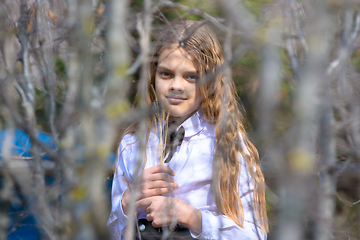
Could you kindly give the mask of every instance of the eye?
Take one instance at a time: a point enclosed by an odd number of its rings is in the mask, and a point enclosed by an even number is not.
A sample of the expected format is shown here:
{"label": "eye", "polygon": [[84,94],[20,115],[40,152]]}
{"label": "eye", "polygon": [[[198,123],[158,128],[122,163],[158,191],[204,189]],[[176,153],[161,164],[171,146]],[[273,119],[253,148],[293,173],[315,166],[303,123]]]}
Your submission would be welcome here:
{"label": "eye", "polygon": [[189,75],[185,77],[187,78],[185,79],[187,79],[192,82],[194,82],[198,80],[199,76],[197,75]]}
{"label": "eye", "polygon": [[167,79],[171,78],[172,76],[172,74],[168,72],[161,72],[159,73],[162,78]]}

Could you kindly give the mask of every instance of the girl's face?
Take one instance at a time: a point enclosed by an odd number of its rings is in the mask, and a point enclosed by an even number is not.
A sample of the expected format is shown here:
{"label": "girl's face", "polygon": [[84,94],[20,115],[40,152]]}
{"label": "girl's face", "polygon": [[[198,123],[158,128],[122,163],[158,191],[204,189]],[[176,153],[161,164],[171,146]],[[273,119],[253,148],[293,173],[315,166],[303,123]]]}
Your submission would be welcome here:
{"label": "girl's face", "polygon": [[198,71],[189,55],[181,48],[170,48],[163,50],[159,57],[155,78],[155,90],[158,100],[164,105],[169,108],[171,117],[179,118],[183,121],[192,115],[199,107],[202,100],[201,95],[196,83],[199,76]]}

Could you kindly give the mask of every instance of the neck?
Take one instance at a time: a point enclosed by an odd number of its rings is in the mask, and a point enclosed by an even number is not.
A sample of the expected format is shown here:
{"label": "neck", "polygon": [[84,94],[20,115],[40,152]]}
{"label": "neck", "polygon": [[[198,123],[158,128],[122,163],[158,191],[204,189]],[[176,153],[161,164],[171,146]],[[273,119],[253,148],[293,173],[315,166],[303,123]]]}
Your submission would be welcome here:
{"label": "neck", "polygon": [[171,116],[170,114],[168,121],[168,123],[172,123],[170,124],[176,126],[176,128],[189,118],[198,111],[198,109],[188,115],[179,117]]}
{"label": "neck", "polygon": [[187,118],[176,117],[170,116],[168,120],[168,124],[175,128],[175,129],[184,122]]}

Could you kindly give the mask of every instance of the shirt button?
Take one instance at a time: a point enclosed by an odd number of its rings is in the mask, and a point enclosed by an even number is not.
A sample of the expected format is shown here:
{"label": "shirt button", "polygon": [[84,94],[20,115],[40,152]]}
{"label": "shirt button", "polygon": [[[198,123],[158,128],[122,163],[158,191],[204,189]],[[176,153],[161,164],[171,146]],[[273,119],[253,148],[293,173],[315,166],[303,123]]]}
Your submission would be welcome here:
{"label": "shirt button", "polygon": [[139,229],[141,232],[145,230],[145,228],[146,228],[144,224],[141,224],[139,227]]}

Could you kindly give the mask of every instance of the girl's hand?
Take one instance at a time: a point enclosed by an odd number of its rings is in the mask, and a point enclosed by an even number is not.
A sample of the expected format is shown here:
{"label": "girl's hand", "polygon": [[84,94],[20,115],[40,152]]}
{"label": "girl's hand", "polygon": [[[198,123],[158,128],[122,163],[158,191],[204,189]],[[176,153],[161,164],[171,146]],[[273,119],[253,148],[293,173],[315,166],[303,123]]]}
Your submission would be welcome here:
{"label": "girl's hand", "polygon": [[[157,196],[162,196],[162,194],[169,193],[178,188],[178,184],[174,181],[173,176],[176,174],[173,170],[166,166],[162,165],[157,165],[150,168],[144,170],[140,176],[140,185],[136,194],[136,201],[146,198]],[[129,202],[131,201],[131,195],[135,189],[134,182],[125,191],[121,202],[124,213],[126,214]]]}
{"label": "girl's hand", "polygon": [[169,193],[178,188],[178,184],[174,181],[173,176],[175,176],[175,172],[167,166],[161,165],[157,165],[150,168],[144,170],[140,177],[142,178],[139,190],[140,195],[137,200],[154,196],[160,196],[163,194]]}
{"label": "girl's hand", "polygon": [[171,225],[180,224],[188,228],[199,235],[202,231],[202,218],[201,211],[197,209],[189,204],[177,198],[171,197],[155,196],[139,200],[136,204],[138,208],[142,207],[146,207],[145,211],[147,220],[152,222],[153,227],[162,227],[167,226],[174,227]]}

